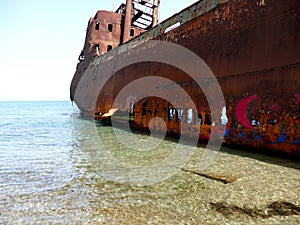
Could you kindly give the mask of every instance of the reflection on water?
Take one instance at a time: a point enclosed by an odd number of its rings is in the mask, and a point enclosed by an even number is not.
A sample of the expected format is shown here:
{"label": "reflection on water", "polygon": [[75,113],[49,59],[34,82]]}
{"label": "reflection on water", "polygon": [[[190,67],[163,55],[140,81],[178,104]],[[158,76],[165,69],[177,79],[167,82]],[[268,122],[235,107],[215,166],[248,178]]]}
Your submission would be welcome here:
{"label": "reflection on water", "polygon": [[[34,133],[36,139],[41,144],[15,145],[9,149],[1,141],[0,152],[1,161],[0,174],[0,224],[280,224],[300,224],[300,218],[298,208],[300,204],[300,176],[299,163],[283,159],[279,159],[246,153],[247,157],[243,157],[239,154],[233,154],[235,150],[223,148],[214,163],[204,172],[208,174],[234,178],[234,182],[228,184],[186,171],[196,171],[203,152],[202,148],[196,148],[190,161],[177,174],[162,182],[142,187],[123,184],[105,179],[100,171],[104,166],[106,158],[98,159],[107,155],[98,153],[104,145],[107,154],[127,164],[138,166],[143,166],[158,163],[171,154],[177,143],[172,141],[164,140],[155,151],[137,152],[122,145],[117,139],[111,127],[98,127],[91,121],[82,119],[76,116],[65,115],[59,123],[64,123],[59,128],[44,135],[40,132]],[[289,214],[271,213],[275,206],[282,207],[286,210],[294,212]],[[147,138],[141,134],[136,134],[139,139]],[[44,142],[49,144],[51,139],[57,140],[48,146]],[[99,136],[102,141],[103,146],[99,145]],[[45,142],[39,139],[46,138],[50,139]],[[296,207],[293,210],[285,207]],[[246,212],[257,212],[252,214]],[[263,214],[271,216],[260,216]]]}

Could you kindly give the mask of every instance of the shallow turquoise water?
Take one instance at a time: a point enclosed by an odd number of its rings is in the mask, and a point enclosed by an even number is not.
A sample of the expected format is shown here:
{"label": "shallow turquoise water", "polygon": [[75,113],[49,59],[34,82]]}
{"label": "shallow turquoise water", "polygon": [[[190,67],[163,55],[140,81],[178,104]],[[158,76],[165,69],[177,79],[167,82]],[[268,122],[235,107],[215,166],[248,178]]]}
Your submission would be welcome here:
{"label": "shallow turquoise water", "polygon": [[[223,148],[214,162],[205,172],[209,174],[215,174],[236,179],[233,183],[227,184],[191,173],[180,170],[172,176],[164,181],[140,187],[122,182],[128,178],[123,174],[130,174],[113,164],[108,156],[112,156],[126,164],[141,167],[161,162],[165,158],[169,157],[178,144],[173,141],[163,140],[154,151],[135,151],[124,146],[116,137],[111,127],[98,127],[93,121],[82,119],[77,109],[68,102],[0,102],[0,224],[280,224],[300,224],[300,215],[281,216],[277,215],[265,218],[252,216],[238,212],[226,216],[212,207],[210,203],[221,203],[245,208],[267,210],[267,206],[273,202],[284,201],[300,206],[300,162],[248,153],[241,157],[241,151]],[[194,154],[184,168],[192,171],[196,170],[204,150],[200,148],[193,148]],[[136,134],[136,138],[140,140],[147,139],[146,135]],[[141,178],[135,174],[131,174],[136,180]],[[101,140],[105,151],[100,147],[99,140]],[[164,171],[157,167],[158,172],[164,173]],[[121,135],[129,135],[121,131]]]}

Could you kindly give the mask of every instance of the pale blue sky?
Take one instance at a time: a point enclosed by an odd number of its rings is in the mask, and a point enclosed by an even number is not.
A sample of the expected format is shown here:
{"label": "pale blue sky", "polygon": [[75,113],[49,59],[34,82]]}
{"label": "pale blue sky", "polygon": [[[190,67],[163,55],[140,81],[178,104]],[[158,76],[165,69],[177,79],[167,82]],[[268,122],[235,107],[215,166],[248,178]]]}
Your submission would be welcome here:
{"label": "pale blue sky", "polygon": [[[94,16],[97,10],[101,9],[110,10],[116,9],[123,0],[58,0],[8,0],[0,2],[0,101],[5,100],[69,100],[69,88],[71,80],[75,71],[78,56],[83,46],[86,28],[89,18]],[[160,21],[165,19],[198,0],[171,1],[173,0],[161,0],[160,17]]]}

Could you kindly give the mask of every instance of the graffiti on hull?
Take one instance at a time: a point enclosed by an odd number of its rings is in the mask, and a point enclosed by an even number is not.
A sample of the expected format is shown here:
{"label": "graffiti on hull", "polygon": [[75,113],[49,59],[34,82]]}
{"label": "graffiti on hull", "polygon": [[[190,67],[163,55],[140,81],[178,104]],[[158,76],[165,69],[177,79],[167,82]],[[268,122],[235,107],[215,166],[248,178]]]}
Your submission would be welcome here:
{"label": "graffiti on hull", "polygon": [[272,96],[267,92],[262,96],[256,95],[256,94],[245,96],[237,101],[237,103],[232,99],[227,101],[228,109],[229,123],[228,123],[225,135],[225,142],[251,146],[256,147],[270,148],[289,152],[300,147],[300,94],[296,93],[288,96],[286,95],[278,97]]}

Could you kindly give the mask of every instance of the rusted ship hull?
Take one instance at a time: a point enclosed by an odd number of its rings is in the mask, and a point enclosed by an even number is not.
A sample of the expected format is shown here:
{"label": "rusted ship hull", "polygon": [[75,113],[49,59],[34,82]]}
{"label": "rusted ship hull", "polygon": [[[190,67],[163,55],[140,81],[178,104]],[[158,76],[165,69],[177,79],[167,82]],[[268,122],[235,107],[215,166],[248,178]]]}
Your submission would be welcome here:
{"label": "rusted ship hull", "polygon": [[[275,153],[282,153],[292,156],[300,156],[300,29],[300,0],[227,0],[217,1],[207,0],[196,3],[158,26],[136,38],[118,47],[120,52],[151,39],[176,43],[193,51],[211,68],[221,87],[226,103],[228,121],[224,139],[224,143],[252,147],[258,149],[265,149]],[[193,100],[197,107],[198,121],[189,121],[189,135],[199,135],[200,140],[209,140],[212,123],[210,116],[211,112],[203,92],[188,75],[174,67],[165,64],[152,62],[132,64],[115,73],[105,84],[98,96],[96,105],[90,100],[96,91],[92,87],[85,92],[85,98],[84,102],[75,97],[76,90],[85,72],[76,72],[71,85],[71,99],[75,101],[82,112],[98,115],[103,115],[113,108],[114,100],[120,90],[131,82],[139,78],[150,76],[164,77],[172,80],[181,86]],[[188,108],[182,100],[182,119],[170,117],[170,104],[161,98],[149,97],[141,101],[131,100],[134,105],[132,126],[141,129],[148,128],[150,120],[155,117],[161,117],[165,122],[168,133],[176,135],[180,134],[181,126],[185,126]],[[90,60],[81,65],[83,71],[95,70],[95,59],[99,56],[92,56]],[[178,27],[164,34],[165,27],[177,22],[183,18],[187,19]],[[110,52],[102,56],[107,64],[113,64],[116,57],[110,57]],[[169,95],[176,91],[171,88],[167,90],[161,85],[161,95]],[[122,111],[130,111],[129,106],[117,107]],[[156,131],[164,128],[154,124]],[[101,70],[97,72],[101,76]]]}

